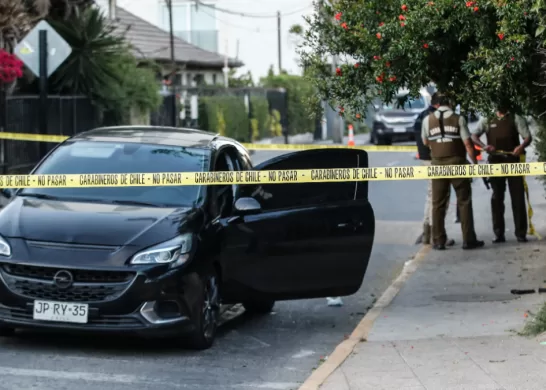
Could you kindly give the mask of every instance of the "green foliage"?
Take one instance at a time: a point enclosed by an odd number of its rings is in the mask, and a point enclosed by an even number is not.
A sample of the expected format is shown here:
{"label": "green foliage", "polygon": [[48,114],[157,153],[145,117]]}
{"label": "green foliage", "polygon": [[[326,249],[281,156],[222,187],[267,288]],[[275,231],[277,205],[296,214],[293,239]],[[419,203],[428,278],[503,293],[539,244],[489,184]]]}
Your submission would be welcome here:
{"label": "green foliage", "polygon": [[[235,96],[215,96],[211,97],[201,97],[199,103],[199,124],[201,129],[212,132],[219,133],[223,129],[225,135],[242,142],[248,142],[250,138],[250,132],[248,115],[246,113],[246,108],[243,99]],[[219,119],[223,119],[223,124]]]}
{"label": "green foliage", "polygon": [[270,117],[269,126],[270,136],[273,137],[282,136],[282,132],[281,117],[280,112],[276,110],[273,110]]}
{"label": "green foliage", "polygon": [[66,20],[49,19],[49,21],[56,30],[71,46],[73,50],[69,57],[53,74],[50,80],[52,91],[59,93],[82,94],[90,97],[92,101],[104,110],[114,114],[118,122],[126,122],[131,108],[136,108],[142,112],[154,110],[161,104],[161,98],[158,92],[158,87],[153,68],[153,64],[149,63],[139,64],[125,40],[103,14],[96,8],[87,8],[82,11],[75,9]]}
{"label": "green foliage", "polygon": [[320,105],[320,100],[316,98],[316,91],[313,85],[306,78],[295,75],[289,75],[285,73],[276,76],[271,68],[267,77],[261,79],[261,84],[267,88],[282,88],[287,91],[288,107],[287,119],[288,125],[288,133],[292,135],[302,133],[315,132],[315,122],[316,114]]}
{"label": "green foliage", "polygon": [[[332,104],[365,115],[366,108],[377,95],[385,102],[392,101],[400,88],[410,89],[410,96],[417,96],[421,87],[433,81],[439,89],[452,95],[454,101],[468,110],[477,110],[489,116],[501,101],[506,101],[517,112],[538,114],[544,107],[537,97],[538,88],[536,84],[540,63],[535,50],[541,43],[536,34],[539,24],[538,14],[530,11],[535,0],[486,0],[471,2],[446,0],[426,1],[374,0],[366,1],[338,0],[332,7],[319,0],[315,15],[308,20],[310,27],[306,32],[301,55],[304,69],[321,96]],[[335,73],[325,63],[331,54],[340,56],[339,66]]]}
{"label": "green foliage", "polygon": [[250,123],[243,98],[235,96],[212,96],[210,97],[201,97],[199,101],[199,127],[204,130],[213,132],[233,138],[241,142],[250,142],[252,132],[252,142],[264,136],[268,136],[269,117],[268,104],[267,99],[258,97],[251,97],[251,114]]}
{"label": "green foliage", "polygon": [[223,111],[218,107],[216,109],[216,120],[217,126],[216,131],[219,135],[224,136],[226,135],[226,123],[224,119]]}
{"label": "green foliage", "polygon": [[229,88],[238,88],[253,87],[254,83],[251,72],[249,71],[245,74],[239,75],[241,76],[236,76],[237,70],[232,68],[229,72],[228,77],[228,84]]}
{"label": "green foliage", "polygon": [[523,330],[518,333],[522,336],[536,336],[546,331],[546,304],[544,304],[539,310],[536,314],[528,311],[528,314],[530,314],[530,318],[526,323]]}
{"label": "green foliage", "polygon": [[257,125],[257,133],[254,138],[255,140],[269,137],[269,128],[268,130],[270,119],[269,106],[268,99],[261,97],[250,97],[251,107],[251,117],[257,120],[256,127]]}
{"label": "green foliage", "polygon": [[253,142],[259,139],[259,123],[257,119],[253,118],[252,117],[250,121],[251,127],[252,136],[251,138],[251,142]]}

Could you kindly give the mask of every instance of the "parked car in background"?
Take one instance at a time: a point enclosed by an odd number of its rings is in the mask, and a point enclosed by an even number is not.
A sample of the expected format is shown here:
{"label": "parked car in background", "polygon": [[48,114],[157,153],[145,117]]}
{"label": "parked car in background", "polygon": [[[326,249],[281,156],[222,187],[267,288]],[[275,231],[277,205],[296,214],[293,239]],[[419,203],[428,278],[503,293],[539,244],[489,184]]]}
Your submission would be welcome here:
{"label": "parked car in background", "polygon": [[413,141],[415,138],[414,128],[415,121],[420,113],[430,105],[430,94],[423,88],[419,97],[415,98],[409,98],[403,106],[399,106],[398,100],[408,95],[409,91],[405,90],[400,91],[395,101],[385,104],[378,101],[370,107],[367,117],[370,123],[368,125],[371,130],[370,137],[370,142],[376,145],[388,145],[393,142],[406,141]]}
{"label": "parked car in background", "polygon": [[[196,130],[160,127],[127,126],[97,129],[79,134],[61,143],[40,162],[32,173],[53,175],[80,174],[84,183],[115,184],[113,173],[123,173],[136,182],[143,181],[139,173],[158,174],[155,185],[131,187],[30,188],[3,192],[10,201],[0,212],[0,336],[12,335],[17,328],[47,328],[61,330],[158,334],[183,340],[199,350],[210,347],[214,339],[222,306],[240,303],[250,312],[266,313],[272,310],[275,301],[349,295],[358,291],[364,278],[373,244],[375,219],[368,197],[368,182],[346,182],[248,185],[205,185],[216,172],[272,171],[280,177],[286,170],[315,169],[318,176],[327,175],[323,168],[368,168],[368,155],[364,150],[336,149],[309,150],[285,154],[253,167],[247,150],[235,140]],[[182,172],[198,172],[202,185],[179,185]]]}

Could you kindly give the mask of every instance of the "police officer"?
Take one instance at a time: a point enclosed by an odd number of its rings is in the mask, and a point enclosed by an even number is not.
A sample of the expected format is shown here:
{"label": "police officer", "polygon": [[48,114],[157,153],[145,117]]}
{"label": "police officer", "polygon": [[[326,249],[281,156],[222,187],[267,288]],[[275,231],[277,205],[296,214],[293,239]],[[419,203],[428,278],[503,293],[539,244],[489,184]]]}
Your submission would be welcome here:
{"label": "police officer", "polygon": [[[429,107],[420,113],[415,122],[414,126],[415,136],[418,152],[418,157],[421,161],[422,165],[427,166],[431,166],[431,160],[430,149],[424,145],[421,135],[423,120],[436,110],[439,106],[438,102],[432,99]],[[426,245],[430,245],[431,239],[432,213],[432,180],[428,180],[427,185],[427,193],[425,203],[423,226],[423,232],[417,242]],[[454,240],[450,239],[446,241],[446,246],[454,246]],[[446,205],[446,213],[448,208],[449,202]]]}
{"label": "police officer", "polygon": [[[440,93],[434,93],[433,98],[438,105],[438,109],[433,113],[427,116],[423,122],[421,136],[424,144],[431,149],[431,165],[462,165],[467,164],[466,156],[469,155],[473,163],[477,163],[466,120],[453,112],[448,96]],[[466,178],[460,178],[454,179],[443,178],[432,180],[432,230],[433,248],[437,250],[445,250],[447,241],[447,237],[445,229],[445,217],[450,195],[450,187],[453,186],[457,199],[457,205],[460,210],[461,224],[463,239],[463,249],[473,249],[483,247],[485,243],[477,239],[474,227],[471,193],[471,182]]]}
{"label": "police officer", "polygon": [[[493,120],[482,119],[472,135],[473,141],[487,151],[489,155],[488,161],[492,164],[501,163],[513,163],[520,162],[520,156],[525,153],[525,149],[532,142],[532,138],[527,121],[518,115],[510,113],[505,104],[500,106]],[[515,227],[515,235],[518,242],[527,242],[526,238],[528,226],[523,175],[512,177],[491,177],[489,180],[492,190],[491,204],[493,229],[495,236],[494,243],[506,242],[505,236],[504,203],[507,181],[511,199],[513,216]],[[485,132],[487,139],[487,145],[481,142],[480,138]],[[520,136],[524,141],[520,144]]]}

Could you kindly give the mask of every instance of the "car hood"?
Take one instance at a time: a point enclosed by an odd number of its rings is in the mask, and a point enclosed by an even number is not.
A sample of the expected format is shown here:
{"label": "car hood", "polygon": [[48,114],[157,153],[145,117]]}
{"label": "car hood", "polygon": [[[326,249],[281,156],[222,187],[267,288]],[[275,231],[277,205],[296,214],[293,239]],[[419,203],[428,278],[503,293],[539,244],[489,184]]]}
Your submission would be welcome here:
{"label": "car hood", "polygon": [[21,238],[26,240],[56,243],[97,245],[108,246],[121,246],[132,245],[140,247],[144,247],[155,244],[174,237],[188,220],[193,208],[164,208],[64,201],[55,201],[17,197],[0,212],[0,234],[8,238]]}

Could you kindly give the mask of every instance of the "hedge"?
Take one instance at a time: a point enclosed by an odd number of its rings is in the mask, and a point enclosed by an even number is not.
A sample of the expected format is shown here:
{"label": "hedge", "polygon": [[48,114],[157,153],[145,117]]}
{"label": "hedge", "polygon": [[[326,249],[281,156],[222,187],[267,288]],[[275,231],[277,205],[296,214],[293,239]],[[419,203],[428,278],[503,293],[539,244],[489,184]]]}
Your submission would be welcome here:
{"label": "hedge", "polygon": [[287,92],[287,105],[288,110],[287,114],[288,132],[290,135],[307,133],[314,133],[316,126],[316,120],[310,116],[310,112],[318,111],[315,109],[310,109],[309,104],[312,104],[314,96],[316,98],[316,92],[313,86],[308,80],[301,76],[284,74],[278,75],[271,74],[261,80],[262,85],[267,88],[284,88]]}
{"label": "hedge", "polygon": [[199,98],[199,125],[200,129],[217,133],[237,140],[241,142],[251,142],[250,135],[251,130],[250,126],[252,123],[252,136],[253,140],[270,136],[270,122],[269,105],[266,98],[256,97],[251,97],[251,119],[250,123],[246,110],[246,107],[243,98],[234,96],[213,96]]}

